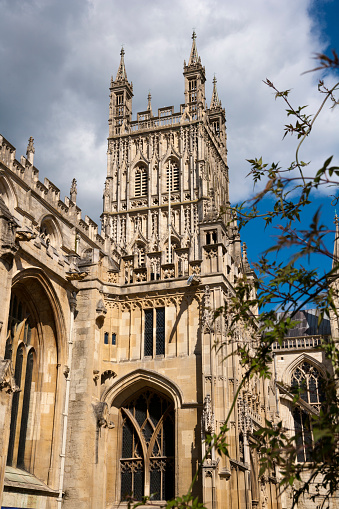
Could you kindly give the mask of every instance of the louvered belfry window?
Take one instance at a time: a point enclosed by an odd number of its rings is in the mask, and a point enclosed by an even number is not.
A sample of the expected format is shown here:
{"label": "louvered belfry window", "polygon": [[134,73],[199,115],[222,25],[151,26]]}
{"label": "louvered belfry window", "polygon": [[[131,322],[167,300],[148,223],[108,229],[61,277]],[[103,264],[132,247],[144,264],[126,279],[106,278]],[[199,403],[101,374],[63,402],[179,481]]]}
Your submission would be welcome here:
{"label": "louvered belfry window", "polygon": [[[122,450],[120,463],[121,473],[121,501],[131,496],[136,500],[141,500],[142,496],[148,494],[152,500],[168,500],[174,497],[174,403],[164,396],[150,389],[146,388],[125,402],[121,409],[122,423]],[[145,485],[150,487],[150,492],[145,494]]]}
{"label": "louvered belfry window", "polygon": [[[293,371],[291,379],[291,386],[300,389],[300,398],[314,408],[315,410],[320,411],[324,398],[323,390],[322,386],[323,382],[323,378],[320,372],[315,366],[308,362],[303,362]],[[294,424],[296,436],[296,442],[298,450],[297,455],[298,462],[306,462],[311,459],[310,452],[313,445],[311,421],[308,413],[300,407],[296,407],[293,412]]]}
{"label": "louvered belfry window", "polygon": [[169,161],[167,165],[167,192],[171,189],[171,192],[179,191],[180,186],[179,183],[179,170],[178,163],[174,161]]}
{"label": "louvered belfry window", "polygon": [[136,197],[145,196],[147,195],[147,169],[143,167],[138,167],[135,173],[135,195]]}

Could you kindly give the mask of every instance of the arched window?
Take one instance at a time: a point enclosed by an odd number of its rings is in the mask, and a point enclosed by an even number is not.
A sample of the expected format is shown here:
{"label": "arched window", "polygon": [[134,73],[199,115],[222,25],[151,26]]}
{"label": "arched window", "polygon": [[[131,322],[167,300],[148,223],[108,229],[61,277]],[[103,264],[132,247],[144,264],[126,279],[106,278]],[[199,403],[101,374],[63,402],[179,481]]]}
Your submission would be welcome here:
{"label": "arched window", "polygon": [[170,188],[171,192],[174,192],[179,191],[180,187],[179,171],[179,167],[177,162],[174,160],[169,160],[167,164],[167,192],[168,192]]}
{"label": "arched window", "polygon": [[15,464],[19,467],[25,468],[25,449],[33,376],[36,376],[36,367],[34,361],[34,349],[31,345],[31,342],[35,343],[35,338],[32,339],[33,320],[26,302],[14,294],[11,299],[8,326],[8,332],[6,344],[5,358],[12,360],[14,367],[14,374],[15,382],[20,391],[13,393],[9,442],[7,460],[7,464],[11,466]]}
{"label": "arched window", "polygon": [[50,217],[52,216],[46,216],[41,223],[40,230],[40,236],[43,241],[48,245],[52,245],[54,247],[60,247],[60,240],[57,228],[55,222],[54,218]]}
{"label": "arched window", "polygon": [[19,390],[13,393],[7,457],[7,465],[16,468],[23,469],[32,473],[44,482],[49,482],[48,473],[51,466],[51,460],[55,451],[55,433],[53,426],[55,411],[58,357],[56,335],[56,323],[54,319],[54,314],[47,295],[38,277],[21,275],[20,280],[13,286],[8,321],[8,328],[5,353],[6,359],[12,360],[15,382]]}
{"label": "arched window", "polygon": [[136,169],[135,176],[135,195],[136,197],[145,196],[147,195],[147,169],[144,167],[139,167]]}
{"label": "arched window", "polygon": [[[311,406],[316,410],[319,411],[324,398],[322,387],[323,378],[320,372],[315,366],[308,362],[304,362],[292,372],[291,383],[292,387],[300,389],[300,398]],[[310,461],[310,451],[312,447],[312,433],[311,422],[309,414],[300,407],[296,407],[293,412],[294,423],[296,436],[297,448],[297,460],[301,462]]]}
{"label": "arched window", "polygon": [[137,500],[141,500],[142,496],[150,496],[152,500],[168,500],[174,497],[174,404],[164,396],[149,389],[145,389],[125,402],[121,409],[122,425],[122,444],[120,465],[121,471],[121,500],[131,495]]}

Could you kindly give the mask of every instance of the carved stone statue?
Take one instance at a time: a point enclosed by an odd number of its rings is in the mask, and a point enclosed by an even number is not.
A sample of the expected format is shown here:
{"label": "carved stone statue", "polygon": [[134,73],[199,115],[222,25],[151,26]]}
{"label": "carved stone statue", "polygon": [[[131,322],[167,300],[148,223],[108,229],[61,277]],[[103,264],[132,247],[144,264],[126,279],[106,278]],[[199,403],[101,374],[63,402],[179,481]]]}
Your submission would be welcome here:
{"label": "carved stone statue", "polygon": [[77,182],[75,178],[74,177],[71,184],[70,193],[70,198],[73,203],[76,203],[77,189]]}

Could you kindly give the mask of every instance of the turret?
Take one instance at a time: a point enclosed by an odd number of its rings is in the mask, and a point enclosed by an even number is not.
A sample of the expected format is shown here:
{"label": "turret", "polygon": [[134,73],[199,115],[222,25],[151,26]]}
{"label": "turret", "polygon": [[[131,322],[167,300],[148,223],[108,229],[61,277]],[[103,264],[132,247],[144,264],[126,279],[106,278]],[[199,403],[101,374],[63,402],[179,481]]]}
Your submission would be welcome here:
{"label": "turret", "polygon": [[132,116],[132,108],[133,84],[128,82],[124,59],[125,52],[123,48],[122,48],[120,53],[121,57],[120,63],[115,81],[114,82],[111,76],[110,95],[109,133],[109,137],[116,135],[122,134],[128,123],[131,122]]}
{"label": "turret", "polygon": [[193,41],[188,65],[186,65],[186,61],[184,61],[184,72],[183,74],[185,78],[185,106],[188,107],[188,111],[191,116],[196,117],[198,110],[205,108],[205,69],[201,63],[201,59],[198,54],[196,43],[196,35],[194,30],[192,36]]}
{"label": "turret", "polygon": [[225,144],[226,141],[225,120],[225,110],[222,106],[221,101],[219,98],[217,88],[217,81],[214,75],[213,84],[213,89],[211,101],[210,105],[210,109],[208,111],[208,116],[211,127],[215,135],[219,137]]}

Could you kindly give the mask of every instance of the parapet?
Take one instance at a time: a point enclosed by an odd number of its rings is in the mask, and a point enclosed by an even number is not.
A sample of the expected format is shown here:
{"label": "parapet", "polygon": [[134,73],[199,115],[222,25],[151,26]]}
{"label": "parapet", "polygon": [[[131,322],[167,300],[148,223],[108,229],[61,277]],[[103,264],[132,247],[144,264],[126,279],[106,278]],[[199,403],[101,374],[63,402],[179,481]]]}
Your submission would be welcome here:
{"label": "parapet", "polygon": [[0,172],[2,164],[15,175],[17,180],[22,183],[24,187],[39,196],[41,200],[47,203],[51,207],[67,222],[69,222],[89,239],[103,247],[105,240],[98,232],[98,224],[86,215],[84,220],[81,216],[81,209],[66,196],[63,202],[60,198],[60,189],[47,178],[42,183],[39,179],[39,171],[25,156],[21,156],[19,162],[16,158],[16,149],[0,134]]}

